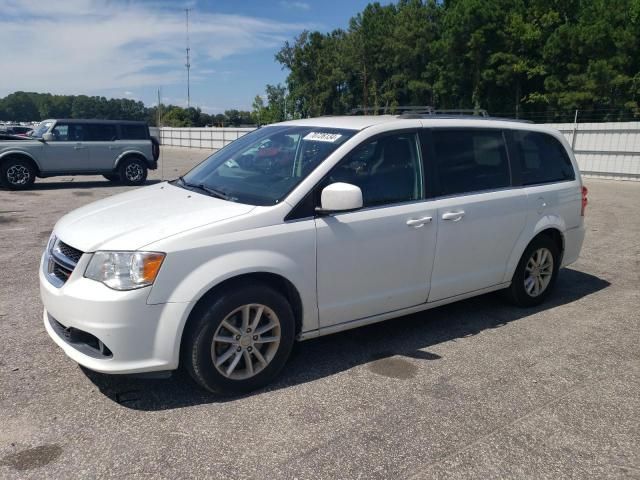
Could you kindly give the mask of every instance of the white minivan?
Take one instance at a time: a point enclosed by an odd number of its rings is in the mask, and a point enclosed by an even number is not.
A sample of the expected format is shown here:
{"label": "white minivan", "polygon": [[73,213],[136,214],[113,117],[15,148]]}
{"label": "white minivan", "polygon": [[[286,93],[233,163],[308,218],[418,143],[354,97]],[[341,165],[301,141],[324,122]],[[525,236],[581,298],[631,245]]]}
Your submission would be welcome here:
{"label": "white minivan", "polygon": [[267,384],[283,368],[295,340],[304,340],[424,310],[480,294],[503,289],[520,306],[539,305],[551,292],[560,268],[577,260],[583,241],[586,194],[573,153],[558,130],[509,120],[414,115],[329,117],[289,121],[257,129],[220,150],[180,178],[100,200],[69,213],[57,222],[41,261],[40,281],[46,331],[70,358],[92,370],[113,374],[164,371],[184,367],[203,388],[220,393],[248,391]]}

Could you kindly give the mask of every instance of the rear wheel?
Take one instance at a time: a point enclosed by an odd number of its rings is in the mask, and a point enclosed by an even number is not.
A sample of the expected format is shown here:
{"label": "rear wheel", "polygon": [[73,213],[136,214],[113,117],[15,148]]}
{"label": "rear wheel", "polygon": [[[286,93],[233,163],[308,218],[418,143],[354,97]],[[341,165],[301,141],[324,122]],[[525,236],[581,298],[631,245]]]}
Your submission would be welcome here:
{"label": "rear wheel", "polygon": [[256,284],[226,290],[213,298],[209,305],[202,306],[194,315],[186,332],[182,350],[183,364],[198,384],[210,391],[221,394],[231,394],[251,391],[266,385],[280,372],[290,354],[294,342],[295,324],[291,306],[281,294],[265,285]]}
{"label": "rear wheel", "polygon": [[0,167],[0,183],[4,186],[12,190],[22,190],[31,187],[35,181],[37,172],[33,165],[30,161],[18,158],[10,158],[5,160]]}
{"label": "rear wheel", "polygon": [[513,277],[511,286],[506,290],[510,300],[517,305],[527,307],[539,305],[546,299],[553,289],[557,278],[560,260],[560,252],[557,245],[553,239],[546,235],[540,235],[533,240],[522,255]]}
{"label": "rear wheel", "polygon": [[147,170],[147,166],[140,160],[136,158],[128,158],[123,160],[119,168],[119,177],[125,185],[142,185],[146,180],[148,171]]}

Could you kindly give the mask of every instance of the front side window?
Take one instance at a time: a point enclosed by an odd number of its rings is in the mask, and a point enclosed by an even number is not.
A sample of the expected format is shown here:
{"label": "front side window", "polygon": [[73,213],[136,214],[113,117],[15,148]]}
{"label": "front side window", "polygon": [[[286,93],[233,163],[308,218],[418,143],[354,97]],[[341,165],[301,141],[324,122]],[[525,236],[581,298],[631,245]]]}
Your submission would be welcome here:
{"label": "front side window", "polygon": [[449,195],[502,188],[510,186],[510,170],[504,137],[500,130],[477,129],[434,129],[432,135],[436,159],[440,195]]}
{"label": "front side window", "polygon": [[415,133],[397,133],[368,141],[359,146],[337,165],[322,183],[321,187],[337,182],[342,182],[356,185],[363,191],[363,206],[367,207],[404,202],[413,201],[422,199],[424,194],[422,168],[419,154],[418,141]]}
{"label": "front side window", "polygon": [[513,137],[518,159],[520,164],[523,185],[528,185],[571,180],[575,180],[575,174],[570,160],[564,148],[559,141],[550,135],[538,132],[513,131]]}
{"label": "front side window", "polygon": [[255,205],[273,205],[279,202],[325,159],[357,131],[351,130],[301,126],[276,125],[262,128],[245,135],[217,152],[197,166],[178,181],[176,185],[214,196],[219,196],[228,200]]}
{"label": "front side window", "polygon": [[52,131],[55,141],[67,141],[80,142],[84,140],[84,126],[80,124],[57,124]]}

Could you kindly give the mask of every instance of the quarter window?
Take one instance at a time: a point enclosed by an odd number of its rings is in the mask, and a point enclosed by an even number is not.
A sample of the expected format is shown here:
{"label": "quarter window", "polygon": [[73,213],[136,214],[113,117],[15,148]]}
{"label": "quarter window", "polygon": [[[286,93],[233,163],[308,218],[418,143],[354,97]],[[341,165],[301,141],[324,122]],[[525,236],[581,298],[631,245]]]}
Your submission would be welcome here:
{"label": "quarter window", "polygon": [[145,125],[141,125],[122,124],[120,127],[120,131],[121,133],[120,138],[124,140],[144,140],[148,139],[148,127]]}
{"label": "quarter window", "polygon": [[520,165],[523,185],[528,185],[561,181],[574,180],[575,176],[574,170],[566,151],[559,141],[550,135],[538,132],[514,131],[513,136],[518,160]]}
{"label": "quarter window", "polygon": [[437,167],[440,195],[447,195],[503,188],[510,186],[510,170],[504,138],[500,130],[472,129],[434,129],[432,135]]}
{"label": "quarter window", "polygon": [[112,141],[117,138],[117,134],[115,125],[105,124],[86,124],[85,127],[87,131],[87,139],[91,141]]}
{"label": "quarter window", "polygon": [[359,146],[336,166],[322,184],[322,186],[337,182],[349,183],[357,186],[362,190],[364,207],[419,200],[423,198],[423,176],[416,135],[412,133],[404,133],[386,136],[365,143]]}

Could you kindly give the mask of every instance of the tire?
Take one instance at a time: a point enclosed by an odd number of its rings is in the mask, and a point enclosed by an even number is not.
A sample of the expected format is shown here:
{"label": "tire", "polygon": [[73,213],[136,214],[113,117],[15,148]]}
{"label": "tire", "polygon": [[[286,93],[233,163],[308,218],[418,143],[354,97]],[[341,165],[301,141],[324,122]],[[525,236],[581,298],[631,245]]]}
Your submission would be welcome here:
{"label": "tire", "polygon": [[119,177],[124,185],[141,185],[145,183],[148,171],[146,164],[142,161],[136,158],[131,157],[129,158],[125,158],[121,163],[118,169]]}
{"label": "tire", "polygon": [[513,276],[511,285],[506,291],[508,299],[517,306],[526,307],[531,307],[539,305],[550,295],[556,283],[561,259],[559,249],[555,241],[548,236],[543,234],[535,238],[529,245],[523,254]]}
{"label": "tire", "polygon": [[112,182],[118,182],[120,181],[120,177],[119,174],[107,174],[103,175],[104,178]]}
{"label": "tire", "polygon": [[34,184],[37,172],[31,161],[18,158],[9,158],[4,161],[0,167],[0,184],[5,187],[11,190],[22,190],[30,188]]}
{"label": "tire", "polygon": [[[204,388],[216,394],[229,395],[247,392],[260,388],[269,383],[282,369],[291,353],[295,336],[295,322],[291,307],[283,295],[263,284],[235,285],[214,296],[194,312],[183,337],[182,352],[182,364],[196,382]],[[262,308],[258,323],[254,324],[258,311]],[[250,315],[246,316],[242,313],[248,309]],[[278,326],[269,328],[273,324]],[[250,368],[247,361],[251,362]]]}

